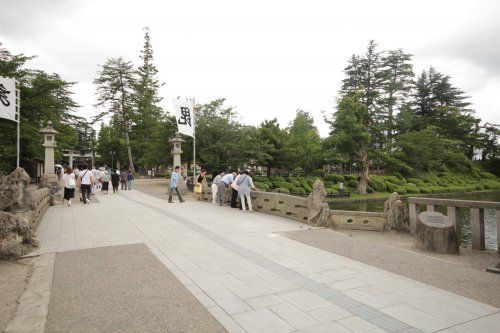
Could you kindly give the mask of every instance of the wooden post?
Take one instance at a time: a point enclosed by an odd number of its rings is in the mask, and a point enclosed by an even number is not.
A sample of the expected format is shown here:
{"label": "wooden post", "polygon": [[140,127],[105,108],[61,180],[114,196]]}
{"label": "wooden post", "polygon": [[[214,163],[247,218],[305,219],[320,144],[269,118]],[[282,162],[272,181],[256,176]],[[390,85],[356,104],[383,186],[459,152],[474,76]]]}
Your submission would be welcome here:
{"label": "wooden post", "polygon": [[497,250],[500,255],[500,210],[496,210],[495,216],[496,218],[497,236]]}
{"label": "wooden post", "polygon": [[447,215],[453,223],[458,240],[460,241],[461,232],[460,231],[460,222],[459,207],[451,206],[447,206]]}
{"label": "wooden post", "polygon": [[470,211],[471,225],[472,249],[484,251],[485,249],[485,242],[484,219],[484,209],[480,208],[471,208]]}
{"label": "wooden post", "polygon": [[427,211],[431,212],[435,212],[435,205],[428,204],[427,207]]}
{"label": "wooden post", "polygon": [[418,204],[409,203],[409,211],[410,229],[410,233],[412,236],[415,232],[416,224],[417,224],[418,216],[420,212],[420,205]]}

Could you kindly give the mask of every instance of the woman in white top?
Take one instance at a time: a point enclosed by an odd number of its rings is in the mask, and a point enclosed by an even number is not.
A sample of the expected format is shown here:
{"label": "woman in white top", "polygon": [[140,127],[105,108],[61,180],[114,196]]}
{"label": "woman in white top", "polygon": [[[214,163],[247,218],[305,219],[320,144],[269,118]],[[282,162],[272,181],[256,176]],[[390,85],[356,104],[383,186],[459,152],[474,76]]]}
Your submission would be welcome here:
{"label": "woman in white top", "polygon": [[248,209],[251,213],[253,211],[250,194],[251,190],[258,190],[254,186],[253,182],[247,170],[245,170],[241,175],[236,178],[235,182],[238,187],[238,193],[240,197],[242,211],[246,211],[245,198],[248,203]]}
{"label": "woman in white top", "polygon": [[64,190],[63,203],[64,205],[64,200],[68,200],[68,206],[71,206],[71,199],[74,198],[74,194],[76,185],[76,180],[75,176],[71,167],[68,167],[65,172],[65,173],[62,177],[62,181],[64,186]]}

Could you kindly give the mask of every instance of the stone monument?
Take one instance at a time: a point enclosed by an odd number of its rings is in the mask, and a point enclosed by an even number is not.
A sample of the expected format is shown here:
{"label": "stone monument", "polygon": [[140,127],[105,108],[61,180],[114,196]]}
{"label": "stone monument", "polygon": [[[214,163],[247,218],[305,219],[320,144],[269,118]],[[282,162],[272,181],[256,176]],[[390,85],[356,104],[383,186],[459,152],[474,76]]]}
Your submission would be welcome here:
{"label": "stone monument", "polygon": [[327,194],[325,190],[323,182],[318,179],[313,183],[313,191],[309,195],[307,199],[308,211],[308,216],[307,223],[315,226],[322,227],[331,227],[331,222],[329,218],[330,210],[328,204],[323,202],[323,201]]}
{"label": "stone monument", "polygon": [[41,178],[41,187],[47,187],[51,189],[51,193],[55,193],[59,191],[58,181],[58,177],[55,173],[54,166],[54,149],[56,146],[55,136],[58,132],[53,128],[51,120],[49,121],[46,127],[40,130],[40,133],[44,135],[44,141],[43,146],[45,150],[44,168],[44,172]]}
{"label": "stone monument", "polygon": [[384,230],[394,231],[398,232],[402,230],[404,226],[404,214],[403,205],[399,195],[397,192],[393,192],[385,202],[384,205],[384,212],[387,216],[387,222]]}
{"label": "stone monument", "polygon": [[[181,138],[181,136],[179,132],[175,132],[175,137],[169,140],[169,142],[173,144],[172,150],[173,158],[172,172],[174,172],[174,168],[177,166],[181,166],[181,157],[182,151],[181,146],[184,141],[185,143],[185,140]],[[179,175],[179,184],[178,188],[180,192],[184,194],[188,191],[187,190],[186,184],[182,176],[183,175]]]}
{"label": "stone monument", "polygon": [[426,211],[419,214],[415,232],[415,246],[421,250],[431,251],[440,253],[459,254],[459,240],[455,231],[453,223],[449,217],[438,212]]}

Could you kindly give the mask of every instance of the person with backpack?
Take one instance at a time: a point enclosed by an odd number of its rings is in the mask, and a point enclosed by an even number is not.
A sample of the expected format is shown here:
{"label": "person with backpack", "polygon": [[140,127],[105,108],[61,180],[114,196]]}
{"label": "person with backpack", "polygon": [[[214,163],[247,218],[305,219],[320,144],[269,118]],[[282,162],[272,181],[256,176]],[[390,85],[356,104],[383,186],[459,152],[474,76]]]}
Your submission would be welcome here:
{"label": "person with backpack", "polygon": [[62,180],[64,188],[63,201],[62,199],[63,206],[64,204],[64,200],[68,200],[68,206],[71,206],[71,199],[74,198],[75,189],[76,185],[76,180],[75,176],[71,167],[67,167],[63,176],[62,175]]}

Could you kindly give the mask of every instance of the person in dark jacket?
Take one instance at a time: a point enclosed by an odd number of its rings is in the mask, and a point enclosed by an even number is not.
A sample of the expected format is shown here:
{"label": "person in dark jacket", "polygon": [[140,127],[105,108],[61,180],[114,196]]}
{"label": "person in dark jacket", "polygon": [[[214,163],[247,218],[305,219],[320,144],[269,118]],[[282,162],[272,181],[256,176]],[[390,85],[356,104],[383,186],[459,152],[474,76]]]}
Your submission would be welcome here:
{"label": "person in dark jacket", "polygon": [[119,175],[120,179],[121,186],[121,190],[127,190],[127,172],[124,170],[122,170]]}
{"label": "person in dark jacket", "polygon": [[120,177],[116,169],[113,174],[111,176],[111,181],[113,188],[113,193],[117,193],[118,192],[118,188],[120,180]]}
{"label": "person in dark jacket", "polygon": [[129,170],[127,174],[127,184],[128,190],[131,190],[132,182],[134,179],[133,173]]}

